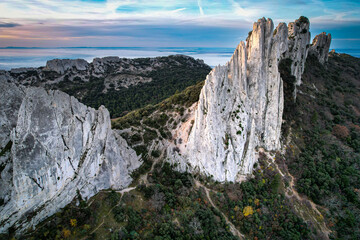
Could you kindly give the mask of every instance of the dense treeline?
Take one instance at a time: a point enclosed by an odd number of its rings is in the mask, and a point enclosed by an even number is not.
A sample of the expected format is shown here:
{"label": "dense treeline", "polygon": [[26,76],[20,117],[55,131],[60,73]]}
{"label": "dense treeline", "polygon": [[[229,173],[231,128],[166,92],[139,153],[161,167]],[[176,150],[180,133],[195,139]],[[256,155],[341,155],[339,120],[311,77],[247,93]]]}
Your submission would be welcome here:
{"label": "dense treeline", "polygon": [[308,226],[294,211],[290,201],[285,197],[284,190],[284,185],[279,174],[274,167],[274,165],[268,164],[264,155],[261,155],[259,167],[254,172],[255,177],[247,181],[240,184],[235,184],[231,183],[223,185],[219,185],[215,187],[218,191],[214,196],[216,203],[220,208],[237,227],[250,239],[310,239]]}
{"label": "dense treeline", "polygon": [[[360,69],[360,60],[347,55],[332,54],[324,67],[312,56],[308,57],[303,78],[304,83],[300,87],[301,92],[298,97],[295,105],[285,115],[287,122],[294,121],[293,130],[295,137],[294,145],[290,145],[287,152],[286,160],[291,172],[298,178],[297,185],[299,192],[308,195],[315,203],[325,206],[328,226],[333,232],[330,238],[337,239],[360,239],[360,126],[360,103],[358,94],[360,85],[359,73]],[[288,128],[290,124],[286,124],[284,128]]]}

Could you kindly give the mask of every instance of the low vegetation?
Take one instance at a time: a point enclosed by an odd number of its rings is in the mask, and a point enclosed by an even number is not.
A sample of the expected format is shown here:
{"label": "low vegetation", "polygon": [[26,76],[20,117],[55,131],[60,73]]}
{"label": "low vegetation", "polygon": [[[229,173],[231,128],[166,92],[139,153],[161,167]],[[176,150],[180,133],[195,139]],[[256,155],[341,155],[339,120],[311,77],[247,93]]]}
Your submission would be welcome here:
{"label": "low vegetation", "polygon": [[[25,237],[25,239],[230,239],[238,239],[232,235],[221,213],[211,206],[203,190],[195,187],[192,177],[188,174],[174,171],[168,163],[156,165],[154,170],[148,179],[148,185],[140,185],[134,190],[123,195],[114,191],[102,191],[87,202],[81,200],[81,196],[75,201],[60,212],[39,225],[36,230]],[[81,202],[77,207],[76,201]]]}
{"label": "low vegetation", "polygon": [[250,239],[309,239],[311,235],[306,223],[296,214],[291,203],[287,198],[284,191],[285,185],[280,175],[273,164],[269,163],[264,155],[261,155],[257,169],[254,170],[254,178],[240,184],[238,183],[217,184],[213,185],[214,192],[211,196],[216,204],[228,217],[233,224],[244,234]]}

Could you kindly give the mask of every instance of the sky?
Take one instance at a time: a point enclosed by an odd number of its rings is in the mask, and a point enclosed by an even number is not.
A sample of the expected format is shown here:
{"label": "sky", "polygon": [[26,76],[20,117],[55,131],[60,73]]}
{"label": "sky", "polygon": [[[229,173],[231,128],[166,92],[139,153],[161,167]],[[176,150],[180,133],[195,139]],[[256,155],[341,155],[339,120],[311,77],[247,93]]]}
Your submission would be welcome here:
{"label": "sky", "polygon": [[219,0],[215,1],[201,0],[181,0],[177,1],[163,0],[0,0],[0,47],[156,47],[235,47],[241,40],[245,40],[252,27],[253,22],[262,17],[273,19],[275,26],[280,22],[291,22],[303,15],[308,17],[311,23],[310,28],[313,37],[323,31],[331,33],[333,38],[331,48],[360,48],[360,0],[283,0],[274,1],[252,0],[248,1],[230,0]]}

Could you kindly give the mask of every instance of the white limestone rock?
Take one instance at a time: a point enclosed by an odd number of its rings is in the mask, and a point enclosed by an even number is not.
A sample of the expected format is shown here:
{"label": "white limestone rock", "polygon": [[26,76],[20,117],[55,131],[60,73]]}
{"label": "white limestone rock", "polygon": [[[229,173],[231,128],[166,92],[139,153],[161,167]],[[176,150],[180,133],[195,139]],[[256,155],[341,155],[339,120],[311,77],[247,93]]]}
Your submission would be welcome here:
{"label": "white limestone rock", "polygon": [[95,75],[96,74],[102,74],[106,72],[108,68],[114,64],[114,63],[118,63],[121,61],[119,57],[115,56],[113,57],[95,58],[94,58],[92,63]]}
{"label": "white limestone rock", "polygon": [[[309,23],[300,23],[300,20],[295,21],[294,26],[287,28],[286,23],[280,23],[274,32],[273,20],[263,18],[255,22],[246,44],[242,41],[236,49],[230,61],[224,66],[216,66],[207,77],[196,108],[192,120],[194,121],[192,126],[187,122],[182,125],[189,127],[180,127],[175,135],[180,136],[185,140],[180,143],[172,143],[167,150],[168,158],[180,171],[200,172],[220,182],[229,181],[241,181],[252,173],[254,163],[257,161],[256,147],[263,147],[269,150],[276,150],[280,148],[281,126],[284,102],[283,89],[283,83],[278,70],[279,60],[289,58],[295,63],[293,71],[298,82],[304,68],[310,36],[308,31]],[[289,34],[293,38],[288,38]]]}
{"label": "white limestone rock", "polygon": [[47,61],[46,66],[43,70],[54,71],[60,74],[64,74],[67,70],[74,68],[79,71],[85,71],[88,69],[89,65],[89,64],[86,60],[82,59],[55,59]]}
{"label": "white limestone rock", "polygon": [[[286,57],[292,60],[291,70],[291,74],[296,77],[296,85],[301,85],[301,77],[305,67],[305,64],[308,53],[311,35],[309,31],[310,21],[305,17],[301,17],[293,22],[289,23],[288,28],[288,39],[289,37],[288,46],[289,49],[286,54]],[[293,95],[296,96],[296,90]]]}
{"label": "white limestone rock", "polygon": [[318,59],[320,63],[324,64],[328,59],[329,50],[331,42],[331,33],[327,34],[324,32],[323,32],[319,34],[314,38],[309,50],[310,54],[311,54],[315,55]]}
{"label": "white limestone rock", "polygon": [[0,197],[5,202],[0,208],[0,232],[6,232],[10,226],[16,226],[18,232],[33,226],[65,206],[73,200],[79,190],[83,198],[88,198],[96,194],[99,190],[108,188],[119,189],[127,187],[131,181],[130,173],[140,165],[139,157],[127,144],[125,140],[111,129],[110,117],[107,109],[102,106],[97,110],[87,107],[74,98],[60,91],[47,91],[41,88],[30,87],[32,88],[19,87],[12,83],[0,78],[0,88],[4,90],[0,95],[1,102],[0,107],[0,138],[1,150],[10,140],[12,144],[11,150],[4,156],[8,159],[2,161],[4,168],[1,173],[0,184],[1,188]]}

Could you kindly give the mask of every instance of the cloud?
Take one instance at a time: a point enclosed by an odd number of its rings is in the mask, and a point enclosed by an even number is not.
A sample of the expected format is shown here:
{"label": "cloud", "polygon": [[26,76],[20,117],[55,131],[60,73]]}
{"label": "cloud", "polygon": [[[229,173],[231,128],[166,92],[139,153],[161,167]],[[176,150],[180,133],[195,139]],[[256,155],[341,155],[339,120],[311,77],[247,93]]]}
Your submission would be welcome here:
{"label": "cloud", "polygon": [[257,7],[255,3],[251,8],[250,6],[245,8],[246,7],[241,7],[240,3],[236,2],[235,0],[231,0],[230,2],[234,10],[234,13],[237,15],[247,19],[256,17],[258,18],[265,14],[266,11],[265,11],[259,7]]}
{"label": "cloud", "polygon": [[304,0],[282,0],[276,1],[254,0],[224,0],[220,1],[202,0],[176,0],[172,1],[164,0],[149,1],[145,0],[0,0],[0,16],[1,46],[8,44],[21,46],[22,41],[28,45],[35,44],[47,44],[60,46],[63,44],[104,46],[100,37],[106,38],[106,44],[114,46],[137,43],[142,44],[190,45],[225,46],[232,46],[252,28],[252,23],[263,16],[272,18],[276,26],[279,21],[290,22],[302,15],[306,16],[310,19],[312,35],[322,31],[332,32],[334,38],[343,39],[355,39],[359,38],[360,17],[357,11],[360,5],[359,1],[343,0],[308,0],[304,6]]}
{"label": "cloud", "polygon": [[198,6],[199,10],[201,16],[204,16],[204,12],[201,4],[201,0],[196,1],[198,2]]}
{"label": "cloud", "polygon": [[20,24],[16,23],[10,23],[4,22],[0,22],[0,28],[11,28],[19,26],[22,26]]}
{"label": "cloud", "polygon": [[180,8],[172,11],[173,13],[180,12],[186,10],[186,8]]}

